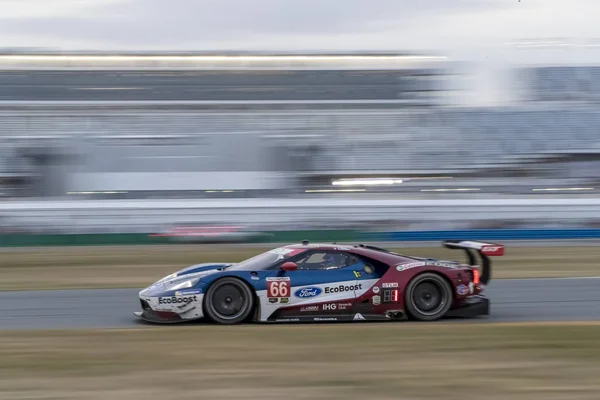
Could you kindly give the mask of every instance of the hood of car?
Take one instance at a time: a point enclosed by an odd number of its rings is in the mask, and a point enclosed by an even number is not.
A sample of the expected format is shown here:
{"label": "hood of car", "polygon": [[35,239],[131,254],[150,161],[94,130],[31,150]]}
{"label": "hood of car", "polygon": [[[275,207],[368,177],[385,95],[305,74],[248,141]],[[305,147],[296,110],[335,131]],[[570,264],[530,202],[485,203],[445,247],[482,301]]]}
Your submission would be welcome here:
{"label": "hood of car", "polygon": [[214,263],[203,263],[190,266],[184,268],[165,278],[172,277],[180,277],[186,275],[195,274],[201,272],[212,270],[219,270],[233,265],[233,263],[218,262]]}
{"label": "hood of car", "polygon": [[[177,288],[189,281],[193,282],[187,287],[193,287],[201,277],[213,274],[221,271],[225,268],[234,264],[232,263],[203,263],[190,266],[182,269],[157,281],[142,291],[142,293],[148,294],[152,292],[162,291],[177,290]],[[185,289],[186,287],[181,287]]]}

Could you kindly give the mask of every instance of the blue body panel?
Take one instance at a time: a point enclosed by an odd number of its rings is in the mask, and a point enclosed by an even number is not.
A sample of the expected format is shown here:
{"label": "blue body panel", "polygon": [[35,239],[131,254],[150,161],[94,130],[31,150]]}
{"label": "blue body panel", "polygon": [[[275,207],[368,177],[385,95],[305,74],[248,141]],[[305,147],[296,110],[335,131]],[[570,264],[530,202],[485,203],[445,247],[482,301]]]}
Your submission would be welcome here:
{"label": "blue body panel", "polygon": [[218,268],[226,267],[232,265],[232,263],[206,263],[190,266],[176,272],[178,278],[182,278],[188,275],[215,270],[214,272],[201,276],[199,281],[193,287],[176,290],[164,290],[156,292],[154,295],[169,297],[175,295],[175,292],[183,292],[189,294],[198,291],[205,293],[209,286],[218,279],[225,277],[235,277],[240,278],[252,285],[255,291],[267,290],[267,286],[266,277],[278,277],[289,276],[292,280],[293,287],[311,285],[332,283],[355,280],[359,282],[361,280],[379,278],[377,273],[368,274],[364,269],[365,265],[362,261],[354,265],[338,269],[326,270],[305,270],[301,269],[294,271],[270,270],[261,271],[229,270],[217,271]]}
{"label": "blue body panel", "polygon": [[224,270],[226,271],[218,271],[212,274],[204,276],[200,279],[198,286],[206,288],[216,280],[225,277],[235,277],[243,279],[252,285],[256,291],[266,289],[266,278],[269,276],[275,276],[278,271],[271,270],[265,271],[244,271],[246,270],[238,271],[239,270],[230,271]]}

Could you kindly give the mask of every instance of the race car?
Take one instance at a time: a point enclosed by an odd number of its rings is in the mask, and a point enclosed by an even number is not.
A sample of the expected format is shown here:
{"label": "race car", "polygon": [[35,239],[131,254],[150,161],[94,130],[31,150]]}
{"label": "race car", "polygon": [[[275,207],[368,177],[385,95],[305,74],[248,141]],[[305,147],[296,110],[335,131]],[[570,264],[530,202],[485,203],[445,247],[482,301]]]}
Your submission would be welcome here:
{"label": "race car", "polygon": [[[491,277],[491,264],[489,256],[504,256],[504,245],[474,241],[447,240],[441,243],[445,248],[465,250],[469,263],[408,256],[370,245],[312,244],[306,241],[273,249],[238,263],[204,263],[185,268],[158,281],[139,293],[141,310],[133,314],[147,322],[168,323],[206,319],[219,324],[236,324],[244,322],[275,323],[280,322],[357,321],[386,321],[403,320],[434,321],[446,317],[476,317],[489,315],[491,301],[482,294]],[[481,257],[481,265],[476,265],[477,256]]]}

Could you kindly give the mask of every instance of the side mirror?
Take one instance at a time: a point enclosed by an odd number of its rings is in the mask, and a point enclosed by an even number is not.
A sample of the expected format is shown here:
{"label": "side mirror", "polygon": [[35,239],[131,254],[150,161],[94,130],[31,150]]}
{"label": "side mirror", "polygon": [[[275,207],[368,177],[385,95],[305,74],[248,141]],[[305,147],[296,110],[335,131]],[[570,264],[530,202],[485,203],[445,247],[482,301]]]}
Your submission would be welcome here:
{"label": "side mirror", "polygon": [[286,262],[284,263],[283,263],[280,269],[284,271],[293,271],[298,269],[298,265],[296,263],[292,262]]}

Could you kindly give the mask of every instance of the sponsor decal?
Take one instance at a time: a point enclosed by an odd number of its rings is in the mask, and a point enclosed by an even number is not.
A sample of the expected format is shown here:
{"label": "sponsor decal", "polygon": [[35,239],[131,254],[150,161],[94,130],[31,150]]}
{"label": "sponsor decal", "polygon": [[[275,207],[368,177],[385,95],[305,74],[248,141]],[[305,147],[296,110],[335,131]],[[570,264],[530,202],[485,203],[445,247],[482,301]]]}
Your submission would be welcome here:
{"label": "sponsor decal", "polygon": [[353,271],[354,274],[356,278],[360,278],[361,277],[361,273],[358,271]]}
{"label": "sponsor decal", "polygon": [[366,320],[360,313],[356,313],[353,319],[354,320]]}
{"label": "sponsor decal", "polygon": [[158,300],[158,304],[188,304],[194,301],[198,301],[197,296],[183,297],[178,297],[172,296],[174,297],[160,297]]}
{"label": "sponsor decal", "polygon": [[372,301],[374,305],[378,305],[381,304],[381,296],[376,295],[378,296],[372,296]]}
{"label": "sponsor decal", "polygon": [[375,292],[376,294],[379,293],[380,290],[379,287],[376,286],[372,289],[374,294]]}
{"label": "sponsor decal", "polygon": [[291,290],[291,283],[289,277],[276,277],[274,278],[267,278],[267,296],[269,299],[274,298],[289,298]]}
{"label": "sponsor decal", "polygon": [[318,287],[305,287],[307,288],[302,288],[297,290],[294,294],[295,297],[302,298],[308,298],[315,297],[321,294],[322,293],[322,289]]}
{"label": "sponsor decal", "polygon": [[281,298],[280,301],[280,303],[286,304],[284,303],[289,303],[289,298]]}
{"label": "sponsor decal", "polygon": [[458,263],[454,262],[432,262],[434,263],[430,263],[430,265],[439,267],[450,268],[456,268],[458,265]]}
{"label": "sponsor decal", "polygon": [[182,296],[191,295],[200,294],[203,292],[200,290],[183,290],[181,291],[177,291],[175,292],[175,296]]}
{"label": "sponsor decal", "polygon": [[368,265],[364,267],[365,272],[368,274],[373,274],[374,269],[370,266],[369,267]]}
{"label": "sponsor decal", "polygon": [[397,288],[399,286],[398,283],[399,282],[388,282],[386,283],[382,283],[382,288]]}
{"label": "sponsor decal", "polygon": [[278,299],[276,298],[270,298],[268,299],[269,303],[277,303],[278,301]]}
{"label": "sponsor decal", "polygon": [[469,282],[469,286],[468,284],[469,290],[471,294],[474,293],[475,285],[473,282]]}
{"label": "sponsor decal", "polygon": [[457,293],[462,296],[469,294],[469,289],[466,285],[462,284],[457,287]]}
{"label": "sponsor decal", "polygon": [[315,306],[317,305],[313,306],[310,306],[304,307],[300,309],[300,312],[314,312],[319,311],[319,306]]}
{"label": "sponsor decal", "polygon": [[339,319],[331,317],[327,318],[321,318],[317,317],[312,320],[317,321],[336,321]]}
{"label": "sponsor decal", "polygon": [[362,288],[362,282],[361,284],[351,285],[342,285],[331,287],[325,287],[324,292],[325,290],[325,294],[336,293],[351,291],[357,290],[361,290]]}
{"label": "sponsor decal", "polygon": [[499,250],[503,247],[499,246],[484,246],[486,247],[482,247],[482,251],[485,251],[494,252]]}
{"label": "sponsor decal", "polygon": [[502,245],[493,244],[480,242],[467,241],[463,241],[457,244],[461,245],[459,246],[466,247],[476,249],[480,249],[481,253],[492,256],[500,256],[504,254],[504,246]]}
{"label": "sponsor decal", "polygon": [[279,322],[297,322],[300,320],[297,318],[290,318],[288,319],[277,319],[274,321]]}
{"label": "sponsor decal", "polygon": [[[332,303],[324,304],[321,306],[323,311],[325,311],[346,310],[352,306],[352,305],[351,301],[347,303]],[[319,306],[314,306],[317,307],[317,311]],[[308,308],[313,308],[311,307],[305,307]]]}
{"label": "sponsor decal", "polygon": [[490,246],[484,246],[481,248],[481,252],[486,255],[493,256],[500,256],[504,254],[504,250],[503,246],[496,246],[492,245]]}
{"label": "sponsor decal", "polygon": [[424,262],[410,262],[412,263],[402,264],[397,266],[396,268],[398,271],[402,271],[404,270],[413,268],[418,267],[424,266],[427,264]]}
{"label": "sponsor decal", "polygon": [[258,280],[261,279],[257,276],[251,276],[251,280]]}

